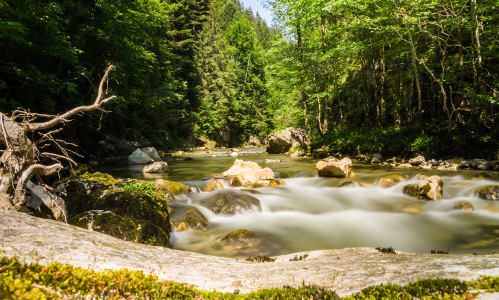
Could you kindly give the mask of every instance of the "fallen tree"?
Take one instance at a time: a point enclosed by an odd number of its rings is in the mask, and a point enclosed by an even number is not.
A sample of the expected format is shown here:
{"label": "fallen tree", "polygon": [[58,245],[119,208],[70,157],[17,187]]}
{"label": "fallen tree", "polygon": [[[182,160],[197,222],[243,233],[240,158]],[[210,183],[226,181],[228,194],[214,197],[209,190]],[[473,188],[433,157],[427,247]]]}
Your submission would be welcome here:
{"label": "fallen tree", "polygon": [[[25,109],[14,110],[10,117],[0,111],[0,143],[2,154],[0,158],[0,209],[21,211],[25,210],[27,190],[30,190],[31,198],[36,197],[45,205],[50,208],[55,218],[62,221],[66,221],[66,212],[63,200],[54,194],[48,186],[43,183],[41,176],[54,174],[62,169],[62,161],[67,161],[71,164],[77,165],[70,155],[76,153],[68,148],[76,145],[69,143],[53,136],[63,128],[59,127],[70,121],[72,117],[78,114],[99,109],[117,96],[106,96],[107,92],[107,86],[110,72],[115,68],[111,64],[106,70],[100,82],[94,103],[87,106],[79,106],[59,115],[49,115],[33,113]],[[45,150],[51,146],[59,150],[57,153]],[[42,122],[36,120],[46,120]]]}

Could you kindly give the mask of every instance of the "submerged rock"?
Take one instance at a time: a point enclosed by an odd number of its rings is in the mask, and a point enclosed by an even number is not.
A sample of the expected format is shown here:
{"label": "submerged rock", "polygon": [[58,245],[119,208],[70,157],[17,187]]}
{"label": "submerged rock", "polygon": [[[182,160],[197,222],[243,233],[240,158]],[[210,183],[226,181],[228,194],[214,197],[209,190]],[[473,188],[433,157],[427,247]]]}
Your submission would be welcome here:
{"label": "submerged rock", "polygon": [[208,208],[215,213],[218,214],[234,215],[240,213],[255,211],[261,211],[261,206],[260,201],[256,198],[246,193],[235,190],[217,190],[207,194],[205,197],[200,200],[200,204]]}
{"label": "submerged rock", "polygon": [[498,201],[499,199],[499,185],[487,185],[489,186],[484,186],[477,189],[476,192],[477,193],[479,198],[486,200]]}
{"label": "submerged rock", "polygon": [[403,181],[407,181],[408,179],[408,177],[403,175],[395,174],[391,174],[393,175],[387,175],[382,177],[377,180],[376,185],[381,187],[383,188],[387,188],[395,185]]}
{"label": "submerged rock", "polygon": [[230,244],[241,243],[245,244],[251,240],[256,238],[256,235],[251,231],[245,229],[241,229],[241,230],[234,231],[227,234],[220,239],[220,243],[221,242],[225,244]]}
{"label": "submerged rock", "polygon": [[172,218],[172,224],[176,226],[178,231],[183,231],[189,228],[197,230],[203,230],[207,228],[208,222],[207,218],[195,207],[189,207],[184,210],[179,214],[175,208]]}
{"label": "submerged rock", "polygon": [[403,192],[408,195],[424,200],[441,200],[443,197],[443,183],[442,179],[438,176],[431,176],[422,182],[418,184],[408,185],[404,187]]}
{"label": "submerged rock", "polygon": [[316,167],[318,171],[319,176],[324,177],[335,177],[344,178],[352,176],[353,174],[351,167],[352,166],[352,162],[349,158],[345,158],[340,161],[332,161],[322,160],[316,163]]}
{"label": "submerged rock", "polygon": [[263,187],[271,187],[285,184],[282,180],[276,179],[275,180],[273,171],[269,168],[261,168],[257,163],[249,161],[245,161],[236,159],[233,166],[228,170],[223,173],[222,176],[227,177],[232,177],[231,186],[240,186],[252,188]]}
{"label": "submerged rock", "polygon": [[471,202],[467,201],[460,201],[456,203],[453,208],[455,209],[467,211],[473,211],[474,209],[474,207]]}
{"label": "submerged rock", "polygon": [[267,153],[272,154],[278,154],[287,153],[293,147],[301,147],[301,149],[307,149],[310,143],[310,139],[304,129],[298,129],[291,127],[286,129],[276,132],[272,134],[268,137],[268,142]]}

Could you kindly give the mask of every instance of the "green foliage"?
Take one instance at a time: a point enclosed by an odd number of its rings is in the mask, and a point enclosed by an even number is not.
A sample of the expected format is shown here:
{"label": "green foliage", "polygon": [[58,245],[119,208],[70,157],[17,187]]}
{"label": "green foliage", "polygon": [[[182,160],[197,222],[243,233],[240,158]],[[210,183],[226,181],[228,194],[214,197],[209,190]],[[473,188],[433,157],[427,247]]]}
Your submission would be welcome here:
{"label": "green foliage", "polygon": [[149,183],[133,182],[134,183],[129,183],[125,185],[122,189],[126,191],[136,192],[140,192],[145,194],[149,196],[154,199],[156,198],[156,191],[158,190],[157,186],[153,183]]}
{"label": "green foliage", "polygon": [[288,261],[298,261],[306,259],[308,256],[308,254],[303,254],[305,255],[299,255],[301,256],[296,255]]}

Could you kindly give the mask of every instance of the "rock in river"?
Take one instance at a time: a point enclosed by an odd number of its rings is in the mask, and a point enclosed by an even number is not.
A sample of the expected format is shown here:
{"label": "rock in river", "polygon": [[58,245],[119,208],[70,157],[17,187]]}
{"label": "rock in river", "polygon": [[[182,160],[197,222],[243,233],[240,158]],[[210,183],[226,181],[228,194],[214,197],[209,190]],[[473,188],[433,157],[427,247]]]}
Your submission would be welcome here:
{"label": "rock in river", "polygon": [[151,164],[144,167],[142,170],[143,173],[161,173],[168,172],[168,166],[166,162],[155,162]]}
{"label": "rock in river", "polygon": [[404,187],[403,192],[408,195],[424,200],[441,200],[443,197],[443,183],[442,179],[438,176],[431,176],[426,179],[420,183],[416,184],[408,185]]}
{"label": "rock in river", "polygon": [[257,163],[249,161],[245,161],[236,159],[233,166],[228,170],[223,173],[222,176],[227,177],[233,177],[231,185],[236,186],[240,186],[252,188],[263,187],[270,187],[284,184],[283,180],[275,179],[273,171],[269,168],[261,168]]}
{"label": "rock in river", "polygon": [[497,201],[499,200],[499,185],[487,185],[489,186],[485,186],[478,188],[476,191],[480,199]]}
{"label": "rock in river", "polygon": [[324,177],[334,177],[345,178],[353,175],[351,168],[352,162],[349,158],[345,158],[340,161],[322,160],[316,163],[316,167],[318,171],[319,176]]}
{"label": "rock in river", "polygon": [[200,204],[208,208],[215,213],[218,214],[234,215],[240,213],[257,210],[261,212],[261,206],[260,201],[256,198],[246,193],[235,190],[217,190],[206,194],[204,198],[200,199]]}

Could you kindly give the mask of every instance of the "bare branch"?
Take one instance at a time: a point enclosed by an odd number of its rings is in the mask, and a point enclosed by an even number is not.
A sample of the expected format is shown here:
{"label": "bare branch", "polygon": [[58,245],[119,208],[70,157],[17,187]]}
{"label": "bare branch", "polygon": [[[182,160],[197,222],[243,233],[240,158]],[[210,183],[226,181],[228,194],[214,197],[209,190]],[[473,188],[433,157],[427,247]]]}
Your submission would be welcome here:
{"label": "bare branch", "polygon": [[51,175],[63,168],[61,164],[55,164],[50,166],[46,166],[39,164],[33,164],[26,169],[19,178],[15,191],[13,203],[16,207],[24,204],[25,200],[26,190],[26,185],[31,178],[35,175],[47,175],[45,176]]}
{"label": "bare branch", "polygon": [[117,97],[114,95],[102,100],[103,94],[103,88],[108,79],[109,74],[115,67],[111,64],[107,69],[103,77],[100,82],[97,96],[95,100],[94,104],[87,106],[80,106],[73,109],[61,115],[59,115],[50,120],[46,122],[40,123],[32,123],[28,124],[28,128],[33,131],[36,131],[50,128],[60,123],[68,122],[70,117],[82,112],[90,111],[98,109],[102,105]]}

